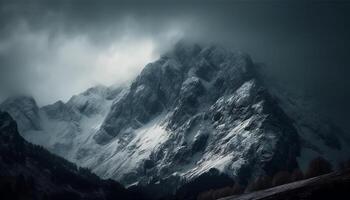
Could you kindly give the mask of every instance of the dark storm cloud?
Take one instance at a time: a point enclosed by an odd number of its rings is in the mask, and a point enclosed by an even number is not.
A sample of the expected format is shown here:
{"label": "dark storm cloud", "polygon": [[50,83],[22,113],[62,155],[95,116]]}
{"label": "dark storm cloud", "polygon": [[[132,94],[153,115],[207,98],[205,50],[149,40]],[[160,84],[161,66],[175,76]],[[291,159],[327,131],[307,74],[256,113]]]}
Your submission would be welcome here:
{"label": "dark storm cloud", "polygon": [[[346,1],[230,1],[226,0],[200,1],[88,1],[7,1],[1,3],[0,22],[1,89],[10,91],[14,88],[34,94],[39,99],[45,99],[43,103],[51,102],[59,98],[66,98],[84,88],[97,83],[110,84],[114,76],[105,78],[103,74],[97,75],[99,66],[105,63],[113,65],[120,60],[126,62],[121,66],[116,66],[119,75],[115,75],[116,82],[124,76],[131,80],[143,66],[132,67],[136,63],[128,63],[124,60],[132,58],[125,56],[111,61],[107,59],[111,48],[117,46],[115,52],[137,52],[138,57],[143,57],[137,64],[156,57],[182,36],[203,43],[218,43],[250,53],[255,61],[265,63],[268,71],[280,80],[318,100],[333,118],[344,122],[349,121],[347,114],[350,110],[347,104],[350,100],[349,61],[348,55],[350,42],[350,3]],[[54,88],[58,91],[54,94],[49,93]],[[95,66],[90,68],[85,67],[90,63]],[[112,79],[108,82],[103,82],[107,79]]]}
{"label": "dark storm cloud", "polygon": [[106,2],[102,4],[97,4],[92,1],[60,1],[60,3],[48,1],[17,2],[10,1],[1,4],[1,28],[0,32],[1,80],[0,89],[4,97],[12,93],[28,93],[34,95],[41,104],[50,103],[59,99],[67,99],[72,95],[96,84],[109,84],[125,82],[136,76],[145,64],[157,58],[162,51],[177,40],[182,34],[182,30],[188,22],[182,22],[180,17],[176,19],[167,17],[163,21],[153,8],[143,14],[143,6],[131,9],[132,5],[128,5],[118,2]]}

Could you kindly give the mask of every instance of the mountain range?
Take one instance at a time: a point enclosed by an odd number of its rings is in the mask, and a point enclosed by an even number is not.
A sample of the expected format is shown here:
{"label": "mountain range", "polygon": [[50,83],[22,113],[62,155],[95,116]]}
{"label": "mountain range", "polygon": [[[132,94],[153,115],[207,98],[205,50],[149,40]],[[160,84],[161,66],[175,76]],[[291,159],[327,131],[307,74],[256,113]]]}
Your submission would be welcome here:
{"label": "mountain range", "polygon": [[214,45],[202,46],[185,42],[180,42],[156,61],[148,64],[130,85],[119,87],[96,86],[72,97],[66,102],[59,101],[53,104],[39,107],[33,97],[23,96],[10,97],[0,105],[0,109],[9,113],[17,121],[19,133],[29,142],[39,145],[79,166],[90,169],[99,176],[105,179],[111,178],[127,186],[136,186],[158,185],[169,193],[173,193],[184,184],[214,169],[241,183],[245,184],[256,177],[264,175],[271,175],[281,170],[305,169],[308,161],[320,155],[334,164],[347,159],[350,152],[350,137],[330,121],[317,114],[304,100],[269,84],[258,65],[254,63],[248,54]]}

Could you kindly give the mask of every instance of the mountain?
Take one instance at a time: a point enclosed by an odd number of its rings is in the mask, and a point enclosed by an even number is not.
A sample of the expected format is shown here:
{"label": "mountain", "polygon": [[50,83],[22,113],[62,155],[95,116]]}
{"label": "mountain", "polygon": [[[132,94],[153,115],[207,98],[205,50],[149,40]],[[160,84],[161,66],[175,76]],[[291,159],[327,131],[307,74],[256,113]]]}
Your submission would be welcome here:
{"label": "mountain", "polygon": [[[64,103],[61,101],[39,108],[32,97],[25,97],[21,96],[8,99],[0,105],[0,109],[10,113],[19,125],[19,131],[26,140],[32,143],[41,145],[53,152],[71,161],[75,161],[77,155],[77,151],[82,143],[88,141],[91,136],[105,117],[108,112],[113,100],[117,98],[117,95],[121,92],[122,88],[109,88],[100,85],[89,89],[81,94],[73,96],[68,102]],[[26,121],[35,122],[35,127]]]}
{"label": "mountain", "polygon": [[7,111],[17,120],[22,122],[18,124],[18,128],[20,132],[24,132],[32,130],[39,130],[41,129],[39,113],[39,109],[34,99],[30,97],[24,96],[20,96],[16,97],[13,97],[8,99],[4,102],[1,105],[2,108],[6,108]]}
{"label": "mountain", "polygon": [[21,135],[30,142],[41,145],[53,152],[81,166],[89,168],[103,178],[112,178],[127,186],[136,185],[151,186],[169,193],[173,192],[186,182],[193,180],[211,169],[215,169],[239,182],[244,184],[258,176],[271,175],[280,170],[291,170],[303,166],[316,156],[322,156],[334,164],[348,158],[350,143],[348,136],[330,122],[322,119],[303,104],[301,99],[270,86],[251,59],[246,53],[232,51],[218,46],[202,47],[198,45],[179,41],[175,47],[156,61],[145,66],[137,78],[127,87],[117,88],[98,86],[72,97],[66,104],[60,101],[54,104],[38,108],[33,99],[28,97],[11,98],[0,105],[0,109],[7,111],[19,122]]}
{"label": "mountain", "polygon": [[139,196],[127,190],[117,182],[110,180],[102,180],[87,169],[77,167],[76,165],[65,160],[51,153],[39,146],[28,143],[18,134],[16,122],[12,119],[8,113],[0,112],[0,191],[2,199],[120,199],[141,199]]}

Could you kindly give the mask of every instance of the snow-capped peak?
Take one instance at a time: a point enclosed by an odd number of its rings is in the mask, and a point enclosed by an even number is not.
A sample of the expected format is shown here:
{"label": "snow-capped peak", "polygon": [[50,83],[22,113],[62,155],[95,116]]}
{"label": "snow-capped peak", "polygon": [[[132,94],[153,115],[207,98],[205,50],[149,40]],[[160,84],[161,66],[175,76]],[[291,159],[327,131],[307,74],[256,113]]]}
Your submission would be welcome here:
{"label": "snow-capped peak", "polygon": [[[279,170],[291,170],[312,158],[305,156],[311,148],[305,145],[311,139],[303,129],[302,121],[309,124],[308,120],[296,119],[297,117],[271,95],[268,88],[262,83],[255,70],[255,66],[248,54],[240,52],[234,52],[218,46],[203,47],[181,42],[158,60],[147,65],[129,87],[121,88],[98,86],[72,97],[67,103],[59,102],[39,109],[27,102],[23,107],[11,102],[5,104],[8,110],[22,126],[21,135],[27,135],[27,140],[44,146],[52,151],[80,165],[91,169],[103,178],[114,178],[126,185],[137,184],[146,184],[160,180],[169,184],[175,189],[186,180],[190,180],[214,168],[240,181],[244,182],[258,175],[272,174]],[[319,138],[321,142],[332,141],[333,133],[325,131]],[[27,118],[40,124],[40,129],[30,128]],[[344,149],[329,148],[334,152],[345,151]],[[26,110],[31,110],[28,117]],[[279,98],[282,102],[285,98]],[[322,144],[316,147],[322,148]]]}

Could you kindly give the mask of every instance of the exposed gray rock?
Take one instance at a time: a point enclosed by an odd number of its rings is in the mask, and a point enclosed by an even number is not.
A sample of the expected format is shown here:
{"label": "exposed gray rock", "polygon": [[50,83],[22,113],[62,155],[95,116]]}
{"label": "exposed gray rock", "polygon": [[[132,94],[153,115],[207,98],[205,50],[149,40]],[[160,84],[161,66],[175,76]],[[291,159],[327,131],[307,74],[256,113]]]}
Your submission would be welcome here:
{"label": "exposed gray rock", "polygon": [[[308,162],[311,158],[306,150],[317,149],[318,154],[327,155],[327,150],[331,148],[332,152],[329,157],[333,156],[335,152],[346,151],[344,144],[350,144],[345,140],[341,140],[335,127],[329,129],[307,120],[302,124],[304,116],[294,115],[300,111],[280,103],[286,100],[277,95],[271,95],[270,88],[264,84],[250,57],[242,52],[234,52],[218,46],[201,47],[197,45],[180,42],[170,51],[154,62],[147,65],[129,87],[121,89],[99,86],[92,88],[81,94],[72,97],[67,103],[59,102],[39,109],[40,122],[44,125],[43,132],[50,130],[50,134],[38,134],[37,139],[45,138],[41,140],[33,140],[68,159],[91,169],[103,178],[114,178],[126,185],[139,184],[159,184],[174,190],[186,181],[197,177],[213,168],[241,182],[245,182],[259,175],[272,174],[279,170],[294,169],[298,164]],[[310,135],[317,135],[317,144],[313,141],[315,137],[308,138],[304,126],[313,127]],[[23,133],[29,130],[23,128]]]}
{"label": "exposed gray rock", "polygon": [[8,99],[0,105],[0,110],[6,111],[7,112],[11,114],[11,116],[17,120],[19,124],[18,127],[20,131],[35,130],[39,130],[41,129],[39,112],[39,108],[36,103],[34,99],[32,97],[24,96],[16,96],[18,97],[13,97]]}
{"label": "exposed gray rock", "polygon": [[138,137],[137,130],[143,127],[159,116],[164,116],[156,122],[166,131],[165,135],[166,139],[150,150],[149,156],[131,171],[124,170],[120,166],[113,176],[127,185],[138,181],[149,182],[156,177],[172,177],[174,173],[180,173],[184,177],[189,178],[197,176],[212,168],[218,168],[233,177],[245,182],[254,175],[271,174],[280,169],[289,169],[297,167],[296,158],[299,154],[299,146],[298,135],[291,121],[277,105],[262,84],[254,78],[254,66],[249,56],[239,52],[234,52],[215,46],[205,48],[179,43],[173,50],[154,63],[148,64],[132,84],[127,94],[113,105],[98,134],[94,139],[101,144],[106,145],[119,140],[126,140],[126,146],[122,147],[127,154],[138,154],[134,149],[143,142],[138,140],[136,146],[127,145]]}

